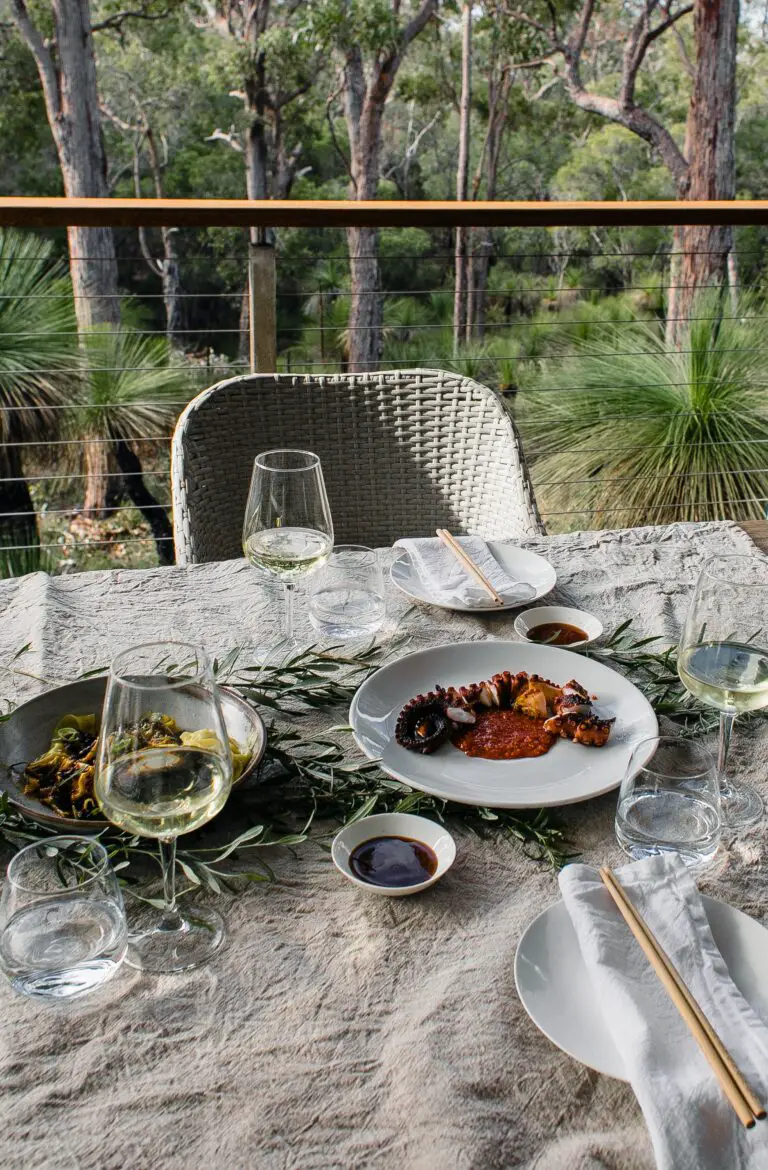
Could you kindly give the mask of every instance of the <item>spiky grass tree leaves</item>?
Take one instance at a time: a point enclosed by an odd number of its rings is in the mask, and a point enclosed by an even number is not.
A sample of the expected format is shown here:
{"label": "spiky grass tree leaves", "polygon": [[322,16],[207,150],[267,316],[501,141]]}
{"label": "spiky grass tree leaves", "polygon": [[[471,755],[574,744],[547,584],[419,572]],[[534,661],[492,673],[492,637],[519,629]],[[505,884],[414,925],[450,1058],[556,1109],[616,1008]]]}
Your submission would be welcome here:
{"label": "spiky grass tree leaves", "polygon": [[196,388],[189,372],[173,361],[171,348],[164,337],[146,336],[132,330],[104,327],[93,330],[82,339],[83,372],[77,404],[70,417],[70,425],[76,437],[103,443],[114,457],[125,478],[125,493],[142,512],[154,535],[161,564],[172,561],[172,531],[167,515],[144,481],[141,460],[152,447],[146,440],[153,439],[160,445],[171,432],[178,413]]}
{"label": "spiky grass tree leaves", "polygon": [[639,321],[608,326],[562,349],[561,360],[543,362],[536,381],[518,396],[517,413],[532,466],[537,499],[552,529],[628,527],[644,524],[763,516],[768,498],[768,443],[767,346],[757,305],[744,297],[737,313],[715,292],[699,295],[678,347],[666,346],[660,324]]}
{"label": "spiky grass tree leaves", "polygon": [[76,386],[74,368],[77,362],[76,327],[71,294],[64,264],[54,259],[53,246],[48,240],[13,230],[0,230],[0,576],[14,575],[22,561],[22,572],[38,566],[39,539],[33,503],[24,473],[24,443],[44,443],[56,439],[67,406],[73,396]]}

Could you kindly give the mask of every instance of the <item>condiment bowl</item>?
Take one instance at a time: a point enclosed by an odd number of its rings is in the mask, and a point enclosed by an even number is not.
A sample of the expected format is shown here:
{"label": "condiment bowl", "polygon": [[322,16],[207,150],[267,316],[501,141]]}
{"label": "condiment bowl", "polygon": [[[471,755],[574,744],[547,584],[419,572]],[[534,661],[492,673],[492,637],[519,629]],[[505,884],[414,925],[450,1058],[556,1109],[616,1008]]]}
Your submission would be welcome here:
{"label": "condiment bowl", "polygon": [[[345,826],[334,839],[332,847],[332,859],[339,871],[351,882],[372,893],[393,897],[404,896],[420,892],[430,887],[442,877],[452,865],[456,854],[456,845],[451,835],[443,825],[423,817],[411,814],[394,812],[378,814],[366,817]],[[362,879],[353,872],[350,863],[351,854],[361,844],[372,839],[387,836],[411,839],[429,847],[437,857],[436,871],[426,880],[409,886],[382,886]]]}
{"label": "condiment bowl", "polygon": [[603,624],[598,618],[586,611],[564,606],[542,606],[523,611],[516,618],[514,624],[515,632],[526,641],[536,641],[530,637],[531,631],[539,625],[553,623],[564,623],[577,627],[586,633],[587,637],[579,641],[558,645],[562,649],[572,649],[586,645],[598,639],[603,632]]}

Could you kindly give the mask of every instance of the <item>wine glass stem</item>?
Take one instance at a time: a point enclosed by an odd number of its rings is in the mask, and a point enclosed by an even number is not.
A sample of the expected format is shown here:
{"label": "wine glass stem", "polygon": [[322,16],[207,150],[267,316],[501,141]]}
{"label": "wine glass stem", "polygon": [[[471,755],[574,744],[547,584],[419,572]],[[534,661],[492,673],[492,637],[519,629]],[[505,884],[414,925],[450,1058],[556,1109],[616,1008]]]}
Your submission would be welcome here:
{"label": "wine glass stem", "polygon": [[283,630],[286,640],[292,640],[294,633],[294,613],[293,598],[295,586],[285,582],[284,589],[285,600],[284,605],[284,617]]}
{"label": "wine glass stem", "polygon": [[160,839],[159,846],[163,877],[163,889],[164,903],[163,916],[159,926],[159,930],[179,930],[182,925],[182,919],[177,909],[176,902],[175,877],[176,838],[170,840]]}
{"label": "wine glass stem", "polygon": [[726,768],[730,745],[733,726],[735,719],[735,713],[721,712],[720,717],[718,754],[718,767],[721,791],[728,791],[729,787],[725,777]]}

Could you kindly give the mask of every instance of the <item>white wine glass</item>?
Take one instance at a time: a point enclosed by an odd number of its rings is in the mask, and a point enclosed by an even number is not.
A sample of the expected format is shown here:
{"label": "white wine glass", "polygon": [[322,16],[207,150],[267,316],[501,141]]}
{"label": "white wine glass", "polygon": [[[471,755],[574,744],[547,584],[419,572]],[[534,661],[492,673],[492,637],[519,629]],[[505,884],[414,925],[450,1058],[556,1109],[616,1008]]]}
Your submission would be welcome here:
{"label": "white wine glass", "polygon": [[[225,938],[223,918],[212,908],[196,906],[192,917],[184,917],[177,907],[175,890],[176,840],[179,835],[195,830],[212,819],[226,803],[232,784],[232,758],[210,661],[202,648],[182,642],[154,642],[127,650],[115,657],[110,670],[101,724],[95,793],[108,819],[131,834],[158,839],[163,877],[164,907],[159,921],[146,932],[133,936],[127,961],[148,971],[161,973],[182,971],[201,964],[217,951]],[[190,743],[181,732],[204,732]]]}
{"label": "white wine glass", "polygon": [[255,459],[243,528],[243,551],[250,563],[283,583],[285,597],[283,631],[284,642],[289,645],[294,641],[293,593],[297,581],[324,563],[330,555],[334,541],[333,526],[319,457],[312,452],[292,449],[278,449],[261,453]]}
{"label": "white wine glass", "polygon": [[678,673],[686,689],[702,702],[720,711],[718,763],[722,820],[724,825],[738,829],[756,823],[763,815],[763,800],[754,789],[729,779],[726,770],[733,725],[737,715],[767,707],[768,700],[768,560],[757,556],[728,555],[713,557],[702,568],[689,609],[678,652]]}

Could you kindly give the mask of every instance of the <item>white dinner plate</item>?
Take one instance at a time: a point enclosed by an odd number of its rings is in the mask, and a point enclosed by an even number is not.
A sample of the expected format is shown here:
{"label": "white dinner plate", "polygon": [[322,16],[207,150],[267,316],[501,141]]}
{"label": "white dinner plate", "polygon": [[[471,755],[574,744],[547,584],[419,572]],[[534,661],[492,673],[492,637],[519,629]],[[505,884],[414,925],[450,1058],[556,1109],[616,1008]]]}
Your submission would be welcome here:
{"label": "white dinner plate", "polygon": [[[441,646],[407,655],[375,672],[358,690],[350,708],[350,721],[358,744],[369,758],[380,759],[382,768],[391,776],[432,795],[470,805],[509,808],[557,806],[585,800],[618,787],[625,772],[633,746],[640,740],[657,734],[658,724],[650,704],[634,685],[608,667],[570,651],[549,646],[498,640],[467,642]],[[561,685],[574,678],[599,698],[596,707],[600,715],[617,717],[607,744],[599,749],[559,739],[547,754],[536,758],[513,760],[489,760],[469,757],[448,742],[429,756],[406,750],[395,742],[394,729],[398,714],[408,700],[441,686],[461,686],[484,680],[503,670],[534,672]]]}
{"label": "white dinner plate", "polygon": [[472,606],[446,605],[433,599],[424,587],[413,567],[408,553],[403,550],[390,569],[390,576],[393,583],[411,598],[442,608],[471,613],[488,611],[495,612],[526,606],[549,593],[556,583],[556,573],[553,567],[545,558],[517,546],[510,542],[488,542],[488,548],[499,564],[511,578],[529,584],[535,591],[528,596],[499,606],[490,601],[488,605]]}
{"label": "white dinner plate", "polygon": [[[528,927],[519,942],[515,960],[515,980],[520,1000],[536,1026],[557,1046],[580,1062],[602,1073],[623,1080],[627,1079],[623,1061],[604,1022],[595,991],[584,963],[573,926],[564,902],[559,901],[540,914]],[[742,912],[722,902],[701,896],[714,939],[735,984],[762,1020],[768,1024],[768,930]]]}

